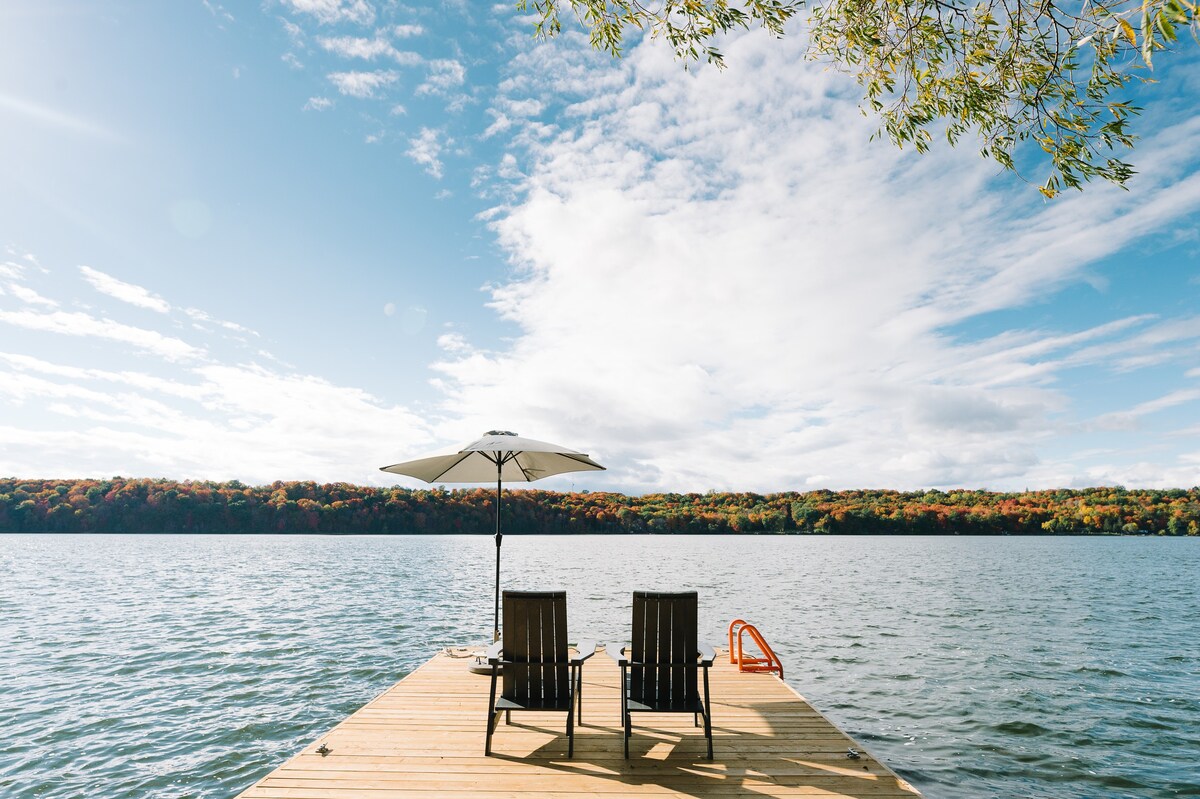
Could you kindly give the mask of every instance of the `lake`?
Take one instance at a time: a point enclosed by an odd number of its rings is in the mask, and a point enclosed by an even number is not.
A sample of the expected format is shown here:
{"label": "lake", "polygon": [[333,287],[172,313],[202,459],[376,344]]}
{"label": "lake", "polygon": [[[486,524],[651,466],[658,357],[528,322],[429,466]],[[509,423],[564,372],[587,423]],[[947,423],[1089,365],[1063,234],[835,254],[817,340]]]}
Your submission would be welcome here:
{"label": "lake", "polygon": [[[567,590],[571,637],[617,642],[628,636],[630,595],[634,589],[698,590],[702,638],[723,647],[729,620],[743,616],[761,629],[784,661],[788,681],[830,718],[931,799],[978,797],[1200,797],[1200,539],[1054,538],[575,536],[506,536],[503,548],[504,588]],[[0,797],[221,798],[233,796],[445,646],[483,643],[490,639],[495,548],[491,536],[0,536]]]}

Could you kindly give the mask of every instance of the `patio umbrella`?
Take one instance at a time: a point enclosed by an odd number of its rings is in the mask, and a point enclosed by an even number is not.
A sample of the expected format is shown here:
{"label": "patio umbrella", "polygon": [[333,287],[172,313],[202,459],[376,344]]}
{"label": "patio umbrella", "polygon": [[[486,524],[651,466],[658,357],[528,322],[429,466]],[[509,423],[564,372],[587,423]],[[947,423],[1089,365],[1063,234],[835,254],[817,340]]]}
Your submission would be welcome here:
{"label": "patio umbrella", "polygon": [[502,538],[500,514],[503,482],[530,482],[553,475],[578,471],[601,470],[605,468],[584,454],[554,444],[521,437],[506,431],[490,431],[481,438],[456,450],[444,452],[381,468],[382,471],[414,477],[430,483],[476,483],[496,481],[496,506],[495,523],[496,571],[494,613],[494,640],[499,640],[500,554]]}

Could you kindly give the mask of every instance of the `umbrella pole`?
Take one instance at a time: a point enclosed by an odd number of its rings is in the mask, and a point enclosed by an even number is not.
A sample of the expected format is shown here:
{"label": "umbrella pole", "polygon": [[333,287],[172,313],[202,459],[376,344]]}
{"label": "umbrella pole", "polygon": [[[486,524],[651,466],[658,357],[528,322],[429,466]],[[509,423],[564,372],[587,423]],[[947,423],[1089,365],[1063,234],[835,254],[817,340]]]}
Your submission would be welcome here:
{"label": "umbrella pole", "polygon": [[498,457],[496,461],[497,465],[497,487],[495,527],[496,561],[495,595],[494,602],[494,633],[493,642],[500,640],[499,610],[500,594],[500,560],[502,536],[501,531],[501,511],[502,485],[501,478],[503,459]]}

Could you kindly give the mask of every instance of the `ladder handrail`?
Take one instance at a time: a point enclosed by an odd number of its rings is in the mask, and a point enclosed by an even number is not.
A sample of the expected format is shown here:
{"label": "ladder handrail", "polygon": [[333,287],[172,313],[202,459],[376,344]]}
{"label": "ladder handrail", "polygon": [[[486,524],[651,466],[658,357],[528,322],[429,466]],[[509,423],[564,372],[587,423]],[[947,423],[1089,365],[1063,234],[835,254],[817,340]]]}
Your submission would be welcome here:
{"label": "ladder handrail", "polygon": [[[741,672],[775,672],[783,680],[783,667],[782,663],[759,630],[753,625],[742,619],[735,619],[729,626],[730,658],[731,663],[737,663]],[[762,652],[763,657],[748,656],[745,651],[743,639],[748,632],[754,644]],[[737,635],[736,648],[734,642],[735,631]]]}
{"label": "ladder handrail", "polygon": [[728,631],[729,650],[730,664],[737,663],[737,659],[734,641],[735,632],[738,627],[743,626],[747,623],[744,619],[737,618],[730,623]]}
{"label": "ladder handrail", "polygon": [[[762,635],[755,626],[747,624],[743,626],[739,632],[739,667],[740,671],[761,672],[777,672],[779,677],[783,680],[783,668],[782,664]],[[754,642],[766,657],[760,658],[751,658],[745,657],[741,636],[749,632]]]}

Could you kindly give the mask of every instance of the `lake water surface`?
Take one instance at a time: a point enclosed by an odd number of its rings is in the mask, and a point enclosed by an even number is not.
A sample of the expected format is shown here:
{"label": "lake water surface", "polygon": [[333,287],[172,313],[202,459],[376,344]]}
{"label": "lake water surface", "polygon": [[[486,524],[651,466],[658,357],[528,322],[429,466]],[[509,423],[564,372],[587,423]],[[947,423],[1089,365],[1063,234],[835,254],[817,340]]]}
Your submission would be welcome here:
{"label": "lake water surface", "polygon": [[[700,537],[505,537],[503,572],[507,589],[567,589],[571,636],[616,642],[628,635],[630,594],[634,589],[699,590],[702,636],[723,647],[727,622],[741,615],[758,625],[781,655],[789,682],[840,726],[932,799],[976,797],[1200,797],[1200,540],[1130,538]],[[225,798],[234,795],[445,646],[486,642],[491,628],[494,546],[491,537],[155,536],[7,536],[0,545],[0,797]]]}

